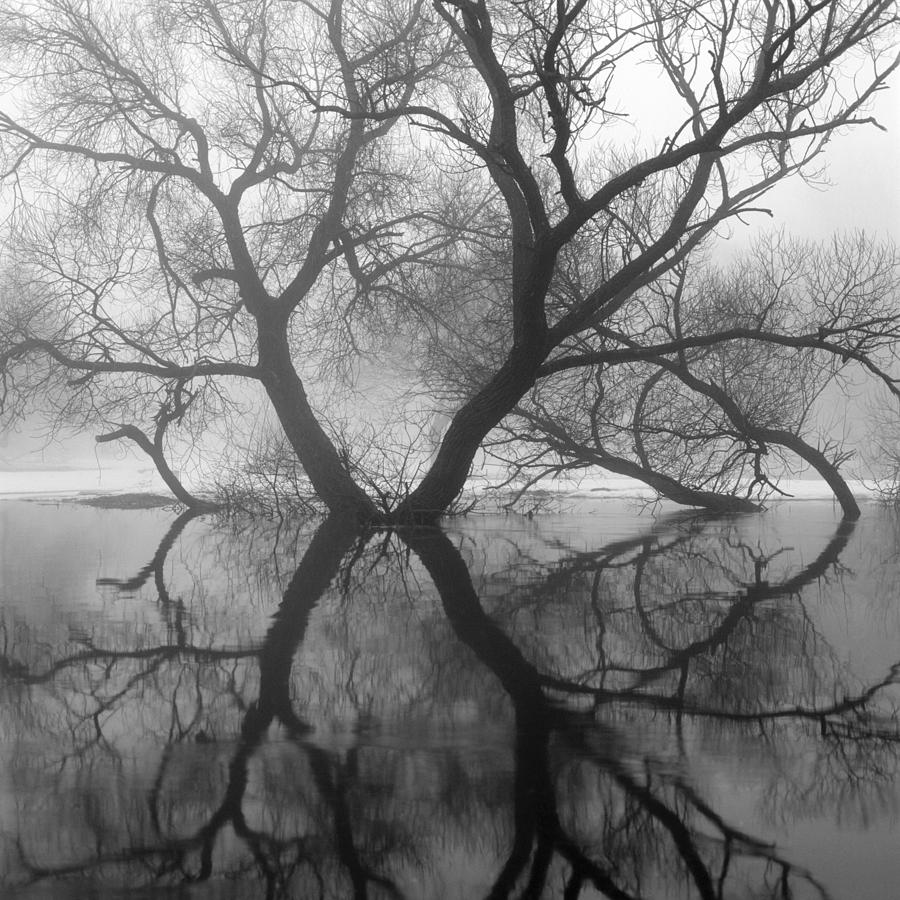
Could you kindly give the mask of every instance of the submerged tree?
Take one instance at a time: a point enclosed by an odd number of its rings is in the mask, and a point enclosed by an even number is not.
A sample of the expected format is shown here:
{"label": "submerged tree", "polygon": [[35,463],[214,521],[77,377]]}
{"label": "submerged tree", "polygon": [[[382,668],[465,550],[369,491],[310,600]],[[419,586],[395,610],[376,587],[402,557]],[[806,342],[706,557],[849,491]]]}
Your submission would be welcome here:
{"label": "submerged tree", "polygon": [[[122,425],[117,409],[162,408],[150,400],[190,390],[197,419],[235,409],[241,381],[261,385],[314,489],[327,506],[365,520],[433,520],[457,498],[484,439],[538,386],[539,395],[574,375],[595,384],[599,349],[635,366],[630,382],[640,384],[646,360],[663,373],[645,393],[674,389],[704,396],[756,445],[773,441],[736,424],[724,396],[711,396],[692,350],[726,344],[731,357],[750,353],[744,339],[782,346],[766,336],[703,331],[716,323],[716,297],[662,343],[647,301],[723,223],[756,211],[761,195],[787,176],[809,172],[832,135],[851,126],[873,124],[868,105],[897,67],[895,2],[717,2],[616,4],[407,0],[387,6],[362,0],[242,4],[196,0],[92,5],[72,0],[9,4],[0,21],[11,89],[1,121],[3,167],[16,235],[7,260],[33,300],[3,299],[2,398],[13,407],[52,383],[63,394],[86,398],[98,422]],[[306,386],[388,346],[401,346],[413,372],[448,360],[447,379],[464,370],[454,414],[428,470],[412,490],[372,497],[360,484],[353,440],[342,440],[326,397],[311,399]],[[894,331],[895,312],[874,316],[862,304],[805,334],[795,347],[859,360],[897,390],[874,353]],[[637,85],[648,71],[657,103],[645,144],[636,144],[622,116],[641,113]],[[684,415],[705,418],[703,404],[678,402]],[[648,452],[670,452],[661,440],[644,442]]]}

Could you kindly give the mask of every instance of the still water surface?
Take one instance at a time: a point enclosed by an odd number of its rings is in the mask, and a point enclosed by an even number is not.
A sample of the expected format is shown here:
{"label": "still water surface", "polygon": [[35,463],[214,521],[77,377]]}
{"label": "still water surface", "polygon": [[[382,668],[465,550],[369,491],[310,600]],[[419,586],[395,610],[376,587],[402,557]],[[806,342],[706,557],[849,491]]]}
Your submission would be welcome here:
{"label": "still water surface", "polygon": [[841,526],[829,503],[792,504],[762,515],[720,518],[649,514],[615,501],[567,516],[471,518],[430,533],[358,537],[333,521],[290,526],[178,516],[165,510],[119,511],[8,500],[0,504],[0,896],[12,898],[599,898],[891,898],[900,896],[900,687],[900,521],[871,505],[855,527]]}

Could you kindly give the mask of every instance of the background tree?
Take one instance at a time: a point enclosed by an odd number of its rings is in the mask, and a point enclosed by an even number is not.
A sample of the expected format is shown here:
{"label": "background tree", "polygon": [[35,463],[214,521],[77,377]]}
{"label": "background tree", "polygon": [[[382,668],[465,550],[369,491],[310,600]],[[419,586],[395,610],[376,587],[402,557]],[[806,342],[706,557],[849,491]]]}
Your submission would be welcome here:
{"label": "background tree", "polygon": [[[325,4],[179,2],[89,6],[73,0],[8,6],[0,25],[13,92],[1,119],[5,181],[18,202],[14,223],[27,236],[9,254],[45,308],[39,321],[27,317],[5,335],[0,361],[8,385],[17,366],[59,366],[75,376],[74,390],[123,382],[136,397],[205,379],[251,381],[262,387],[316,492],[328,507],[371,521],[387,514],[354,477],[354,465],[327,424],[328,396],[311,399],[306,388],[327,363],[352,371],[354,360],[410,329],[426,327],[424,344],[498,325],[489,355],[455,412],[430,469],[411,491],[396,491],[381,503],[394,520],[431,520],[453,503],[485,438],[541,379],[585,356],[585,344],[602,332],[626,355],[645,327],[640,293],[680,265],[725,222],[756,211],[761,195],[787,176],[808,171],[837,131],[872,122],[866,108],[897,66],[895,2],[752,2],[639,3],[623,8],[579,0],[551,4],[446,0],[381,4],[335,0]],[[664,133],[639,146],[619,124],[638,71],[650,71],[667,110]],[[851,353],[859,334],[852,329],[819,339]],[[587,257],[574,291],[569,266]]]}

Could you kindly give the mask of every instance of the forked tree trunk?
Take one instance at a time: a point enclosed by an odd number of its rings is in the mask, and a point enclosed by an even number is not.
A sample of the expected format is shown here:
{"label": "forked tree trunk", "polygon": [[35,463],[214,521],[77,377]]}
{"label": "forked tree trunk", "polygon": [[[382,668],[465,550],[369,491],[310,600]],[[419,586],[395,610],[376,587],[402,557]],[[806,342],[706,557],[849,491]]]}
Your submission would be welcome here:
{"label": "forked tree trunk", "polygon": [[437,520],[450,506],[463,489],[474,459],[486,435],[498,424],[533,385],[541,359],[535,354],[513,351],[499,372],[458,411],[451,421],[431,466],[419,485],[392,514],[380,510],[353,478],[348,469],[348,461],[338,451],[319,423],[309,403],[303,384],[292,364],[287,343],[276,338],[265,342],[260,338],[260,378],[285,433],[318,496],[332,512],[353,514],[358,521],[371,524],[391,522],[406,524],[430,524]]}
{"label": "forked tree trunk", "polygon": [[[260,330],[260,377],[286,435],[318,496],[332,512],[352,515],[359,523],[431,524],[444,514],[464,488],[473,461],[487,434],[513,409],[534,383],[545,354],[538,348],[513,348],[502,367],[453,417],[431,466],[419,485],[392,514],[380,509],[351,476],[348,459],[341,455],[318,421],[308,401],[304,386],[292,363],[287,338],[276,329]],[[715,399],[727,414],[759,441],[784,445],[813,466],[831,487],[847,519],[857,519],[861,512],[846,482],[825,455],[789,432],[753,426],[724,391],[691,375],[675,364],[666,367],[694,389]],[[751,502],[706,492],[691,491],[662,477],[650,479],[644,471],[635,475],[675,501],[730,512],[756,508]]]}
{"label": "forked tree trunk", "polygon": [[[349,513],[360,523],[373,524],[391,521],[403,524],[431,524],[439,518],[463,490],[474,459],[485,437],[514,407],[534,384],[543,354],[514,349],[496,375],[463,406],[452,419],[431,467],[418,486],[392,515],[382,511],[353,479],[346,463],[320,425],[308,401],[303,384],[292,365],[286,341],[280,347],[273,345],[260,358],[268,363],[263,369],[262,381],[287,436],[318,495],[332,512]],[[690,386],[713,397],[759,441],[785,446],[814,467],[831,488],[847,520],[860,518],[859,505],[839,471],[822,453],[791,432],[752,426],[723,391],[672,367]],[[694,491],[657,473],[623,471],[604,461],[603,466],[638,478],[677,502],[724,512],[748,511],[759,508],[750,501],[703,491]]]}

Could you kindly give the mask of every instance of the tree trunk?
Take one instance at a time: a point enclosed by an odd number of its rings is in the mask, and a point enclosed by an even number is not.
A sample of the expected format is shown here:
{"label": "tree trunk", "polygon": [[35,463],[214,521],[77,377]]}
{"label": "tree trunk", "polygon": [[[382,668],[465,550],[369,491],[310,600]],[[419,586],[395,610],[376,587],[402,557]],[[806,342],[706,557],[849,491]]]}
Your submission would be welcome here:
{"label": "tree trunk", "polygon": [[846,482],[839,472],[837,467],[819,450],[813,447],[797,435],[787,431],[759,428],[758,433],[761,438],[769,443],[776,443],[786,447],[813,467],[827,483],[841,506],[844,518],[853,521],[859,519],[861,514],[860,507]]}
{"label": "tree trunk", "polygon": [[293,365],[285,329],[276,327],[265,328],[265,322],[260,322],[259,349],[260,378],[285,433],[317,495],[333,513],[350,515],[362,524],[383,521],[384,516],[366,494],[354,481],[349,471],[348,460],[342,458],[332,441],[323,429],[310,405],[302,382]]}
{"label": "tree trunk", "polygon": [[448,508],[463,489],[475,456],[485,437],[510,411],[533,385],[545,353],[528,348],[513,348],[501,369],[453,417],[432,465],[418,486],[398,509],[396,517],[399,521],[425,524],[433,522]]}

